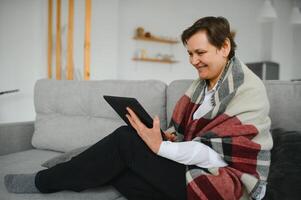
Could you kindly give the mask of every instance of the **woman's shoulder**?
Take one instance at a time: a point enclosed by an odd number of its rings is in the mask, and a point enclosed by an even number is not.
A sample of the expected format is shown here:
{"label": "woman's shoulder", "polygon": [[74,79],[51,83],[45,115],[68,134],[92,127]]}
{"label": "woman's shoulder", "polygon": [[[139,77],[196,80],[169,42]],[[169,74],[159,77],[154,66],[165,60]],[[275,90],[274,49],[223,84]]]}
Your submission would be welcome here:
{"label": "woman's shoulder", "polygon": [[252,88],[257,89],[261,89],[265,90],[265,87],[263,82],[252,70],[251,71],[247,65],[240,61],[241,63],[242,68],[244,75],[244,85],[249,87]]}

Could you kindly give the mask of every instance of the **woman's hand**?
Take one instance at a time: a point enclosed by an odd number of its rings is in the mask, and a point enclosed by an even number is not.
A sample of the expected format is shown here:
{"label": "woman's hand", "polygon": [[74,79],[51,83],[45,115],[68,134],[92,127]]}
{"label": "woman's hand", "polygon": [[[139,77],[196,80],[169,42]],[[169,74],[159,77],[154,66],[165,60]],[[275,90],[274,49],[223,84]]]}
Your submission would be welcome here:
{"label": "woman's hand", "polygon": [[173,142],[176,141],[177,137],[175,134],[168,132],[163,133],[165,134],[165,138],[169,141]]}
{"label": "woman's hand", "polygon": [[153,120],[153,128],[149,128],[144,125],[133,111],[129,108],[127,108],[128,113],[126,116],[134,129],[136,130],[138,134],[147,145],[153,152],[157,154],[159,150],[160,146],[162,142],[162,138],[160,128],[160,121],[158,117],[156,116]]}

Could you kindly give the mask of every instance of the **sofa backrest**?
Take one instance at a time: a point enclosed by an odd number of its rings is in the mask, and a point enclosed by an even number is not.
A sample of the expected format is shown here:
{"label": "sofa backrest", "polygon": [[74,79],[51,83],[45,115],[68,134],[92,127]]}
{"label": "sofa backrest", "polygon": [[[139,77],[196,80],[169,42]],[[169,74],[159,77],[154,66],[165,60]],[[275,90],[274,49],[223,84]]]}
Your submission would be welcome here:
{"label": "sofa backrest", "polygon": [[[33,146],[40,149],[47,149],[64,152],[79,147],[92,144],[96,142],[110,133],[119,126],[124,125],[124,123],[111,107],[104,100],[102,95],[110,95],[136,97],[152,116],[159,115],[162,129],[164,129],[171,118],[172,112],[177,101],[184,93],[193,80],[177,80],[170,83],[169,86],[162,82],[154,80],[140,81],[124,81],[115,80],[93,81],[60,81],[43,79],[38,81],[35,86],[34,98],[36,114],[35,131],[32,140]],[[301,82],[279,81],[264,81],[266,86],[271,108],[270,113],[272,124],[272,128],[284,128],[288,130],[301,130]]]}
{"label": "sofa backrest", "polygon": [[[297,82],[273,80],[269,80],[264,82],[266,87],[268,96],[270,103],[270,115],[272,122],[272,128],[283,128],[287,130],[301,130],[301,82]],[[167,89],[167,118],[168,122],[170,121],[174,107],[178,99],[182,96],[189,86],[193,80],[177,80],[172,82],[171,82]]]}
{"label": "sofa backrest", "polygon": [[[176,80],[174,81],[173,81],[168,85],[166,94],[167,94],[166,108],[167,110],[167,122],[169,123],[172,116],[173,110],[175,106],[175,105],[179,99],[186,91],[192,82],[194,80]],[[167,125],[169,125],[168,123]]]}
{"label": "sofa backrest", "polygon": [[78,147],[93,144],[110,133],[118,127],[125,124],[110,106],[106,102],[102,96],[105,95],[136,97],[139,101],[151,115],[158,115],[161,120],[162,129],[166,127],[166,84],[162,82],[153,80],[141,81],[121,81],[117,80],[91,81],[62,81],[42,79],[35,84],[34,101],[36,113],[35,130],[32,140],[33,146],[40,149],[46,149],[65,152]]}
{"label": "sofa backrest", "polygon": [[269,80],[271,81],[265,81],[264,83],[266,87],[268,96],[270,103],[270,114],[272,122],[272,128],[283,128],[287,130],[301,130],[301,82],[283,81]]}

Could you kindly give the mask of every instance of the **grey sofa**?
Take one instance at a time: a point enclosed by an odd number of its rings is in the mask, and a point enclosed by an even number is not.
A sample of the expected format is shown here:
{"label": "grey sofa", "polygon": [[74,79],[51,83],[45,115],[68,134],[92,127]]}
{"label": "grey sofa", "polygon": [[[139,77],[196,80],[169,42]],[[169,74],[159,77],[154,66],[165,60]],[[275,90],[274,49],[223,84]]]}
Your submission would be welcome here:
{"label": "grey sofa", "polygon": [[[101,96],[106,94],[124,96],[132,96],[137,98],[151,115],[160,115],[162,129],[166,128],[168,122],[171,116],[173,108],[176,102],[190,84],[192,80],[178,80],[174,81],[168,85],[162,82],[154,80],[140,81],[123,81],[115,80],[93,81],[64,81],[46,80],[38,80],[35,86],[34,93],[34,100],[36,115],[36,121],[30,122],[0,124],[0,200],[31,200],[38,199],[69,200],[84,199],[107,200],[116,199],[120,200],[125,198],[110,186],[88,190],[79,193],[68,191],[64,191],[51,194],[12,194],[7,192],[3,183],[3,178],[5,174],[12,173],[31,173],[36,171],[42,169],[41,164],[47,160],[64,152],[70,151],[75,148],[92,144],[104,137],[118,127],[124,124],[117,115],[103,99]],[[279,81],[266,81],[265,83],[270,101],[271,107],[270,115],[272,120],[272,128],[283,128],[289,130],[301,130],[301,82]]]}

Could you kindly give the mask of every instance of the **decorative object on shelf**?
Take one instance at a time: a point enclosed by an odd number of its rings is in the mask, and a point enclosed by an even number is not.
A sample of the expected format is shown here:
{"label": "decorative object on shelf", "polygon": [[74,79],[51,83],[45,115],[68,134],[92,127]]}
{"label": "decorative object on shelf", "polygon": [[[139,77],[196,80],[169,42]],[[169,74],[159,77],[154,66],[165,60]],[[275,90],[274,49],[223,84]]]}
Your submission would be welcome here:
{"label": "decorative object on shelf", "polygon": [[162,56],[162,60],[169,60],[169,61],[173,59],[174,56],[170,54],[163,54]]}
{"label": "decorative object on shelf", "polygon": [[[174,60],[174,55],[169,53],[158,53],[152,56],[149,56],[146,49],[142,48],[137,50],[136,51],[134,57],[132,60],[136,61],[151,62],[166,63],[170,64],[178,62]],[[166,37],[159,37],[154,35],[150,32],[145,32],[144,28],[143,27],[139,27],[136,29],[136,33],[133,39],[135,40],[142,41],[152,42],[163,43],[171,45],[178,43],[179,41],[175,39],[171,39]]]}
{"label": "decorative object on shelf", "polygon": [[175,44],[179,42],[178,40],[174,39],[170,39],[165,37],[161,37],[155,36],[150,32],[145,32],[144,28],[142,27],[138,27],[136,30],[136,34],[134,38],[136,40],[141,40],[155,42],[160,42],[164,43]]}
{"label": "decorative object on shelf", "polygon": [[148,56],[147,55],[147,51],[145,49],[141,49],[140,59],[141,58],[147,58]]}
{"label": "decorative object on shelf", "polygon": [[265,0],[259,16],[259,21],[264,23],[267,22],[272,22],[276,20],[277,18],[277,14],[275,9],[273,5],[272,4],[271,0]]}
{"label": "decorative object on shelf", "polygon": [[19,91],[19,89],[16,89],[14,90],[1,91],[0,94],[1,95],[2,95],[10,93],[14,93]]}
{"label": "decorative object on shelf", "polygon": [[144,37],[149,38],[153,37],[152,36],[150,32],[146,32],[144,35]]}
{"label": "decorative object on shelf", "polygon": [[136,30],[136,36],[139,37],[144,37],[144,28],[142,27],[138,27]]}
{"label": "decorative object on shelf", "polygon": [[163,59],[163,54],[159,53],[158,52],[155,56],[156,59],[161,59],[159,60]]}

